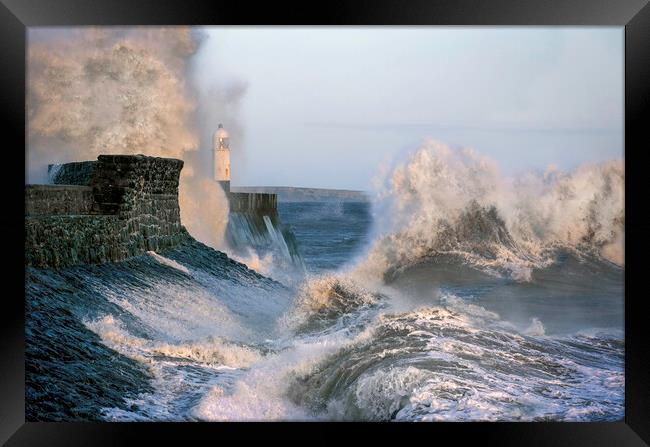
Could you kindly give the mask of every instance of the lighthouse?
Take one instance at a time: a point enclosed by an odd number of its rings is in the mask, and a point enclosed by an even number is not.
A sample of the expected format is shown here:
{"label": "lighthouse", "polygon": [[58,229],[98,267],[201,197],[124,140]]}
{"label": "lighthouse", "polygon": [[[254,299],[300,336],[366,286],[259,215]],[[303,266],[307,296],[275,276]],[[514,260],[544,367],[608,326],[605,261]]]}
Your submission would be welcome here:
{"label": "lighthouse", "polygon": [[230,193],[230,158],[229,137],[227,132],[220,123],[217,130],[213,136],[213,151],[214,173],[214,180],[220,183],[223,189],[226,193]]}

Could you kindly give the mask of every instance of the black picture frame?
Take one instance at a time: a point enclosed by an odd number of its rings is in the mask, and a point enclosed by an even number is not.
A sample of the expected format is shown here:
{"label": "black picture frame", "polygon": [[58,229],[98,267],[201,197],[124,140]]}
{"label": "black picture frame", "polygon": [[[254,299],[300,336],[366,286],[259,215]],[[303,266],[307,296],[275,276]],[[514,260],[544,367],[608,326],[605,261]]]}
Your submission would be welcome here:
{"label": "black picture frame", "polygon": [[[251,436],[265,435],[278,442],[294,439],[304,443],[321,442],[341,442],[340,430],[354,428],[367,435],[397,442],[412,442],[409,437],[416,434],[436,443],[469,438],[484,445],[517,446],[531,445],[640,446],[650,444],[650,351],[646,327],[648,314],[644,312],[647,286],[644,281],[650,223],[644,220],[643,208],[647,206],[646,191],[646,155],[649,150],[646,134],[650,104],[650,7],[647,0],[489,0],[336,1],[331,3],[273,2],[116,0],[1,0],[0,11],[1,110],[3,119],[2,156],[3,209],[0,214],[3,254],[3,296],[0,315],[0,442],[9,445],[117,445],[157,441],[188,442],[191,436],[202,435],[215,442],[224,442],[224,435]],[[447,423],[425,424],[253,424],[95,423],[25,423],[24,330],[24,227],[23,215],[24,207],[25,160],[19,149],[26,148],[25,75],[26,29],[31,26],[136,25],[160,25],[242,24],[311,25],[532,25],[625,26],[625,168],[626,172],[625,365],[625,421],[610,423]]]}

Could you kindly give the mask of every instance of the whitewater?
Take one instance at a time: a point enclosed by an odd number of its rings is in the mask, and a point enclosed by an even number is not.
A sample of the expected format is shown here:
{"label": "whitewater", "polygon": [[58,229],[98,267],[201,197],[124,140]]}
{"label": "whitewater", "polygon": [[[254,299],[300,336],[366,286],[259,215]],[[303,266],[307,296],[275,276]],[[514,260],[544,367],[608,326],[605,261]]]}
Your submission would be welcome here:
{"label": "whitewater", "polygon": [[164,253],[152,252],[120,263],[76,266],[58,270],[28,268],[26,286],[26,412],[28,420],[181,421],[356,420],[399,421],[612,421],[624,418],[624,336],[623,332],[624,222],[624,174],[622,160],[584,166],[567,173],[553,168],[512,178],[503,177],[495,163],[470,149],[455,149],[431,140],[386,170],[371,203],[321,202],[279,204],[280,219],[293,230],[305,267],[293,275],[279,259],[257,257],[249,266],[194,240]]}

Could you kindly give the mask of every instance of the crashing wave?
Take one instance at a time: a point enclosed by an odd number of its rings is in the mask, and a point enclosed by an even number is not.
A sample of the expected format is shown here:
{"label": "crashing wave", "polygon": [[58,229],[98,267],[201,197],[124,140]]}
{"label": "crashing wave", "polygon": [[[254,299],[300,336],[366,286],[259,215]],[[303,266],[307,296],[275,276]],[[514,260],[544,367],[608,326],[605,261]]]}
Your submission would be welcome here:
{"label": "crashing wave", "polygon": [[553,264],[558,248],[578,254],[596,255],[616,264],[623,265],[624,216],[624,173],[622,160],[584,166],[571,173],[562,173],[551,167],[543,174],[530,173],[515,180],[503,178],[499,173],[494,162],[470,149],[453,150],[444,144],[428,141],[404,163],[396,166],[386,181],[386,187],[380,192],[376,208],[384,219],[379,224],[379,233],[366,259],[357,269],[373,276],[383,276],[387,280],[403,269],[416,264],[450,256],[478,268],[510,274],[515,280],[530,280],[530,271]]}
{"label": "crashing wave", "polygon": [[343,276],[327,275],[317,277],[303,283],[296,296],[293,307],[282,319],[280,324],[287,328],[295,329],[308,327],[313,329],[333,321],[340,317],[364,306],[371,306],[376,304],[380,295],[369,291],[351,280]]}
{"label": "crashing wave", "polygon": [[[467,304],[450,294],[442,307],[425,307],[399,314],[383,314],[373,322],[371,336],[346,346],[320,361],[311,371],[295,378],[287,393],[295,404],[329,420],[417,420],[422,421],[443,420],[532,421],[555,420],[615,420],[622,408],[622,401],[598,398],[620,386],[625,377],[613,345],[620,342],[599,333],[597,345],[573,335],[538,338],[543,332],[541,321],[533,319],[531,327],[521,332],[511,330],[498,315],[479,306]],[[590,355],[607,357],[611,364],[586,366],[564,356],[566,347],[582,343],[590,347]],[[580,378],[575,387],[568,389],[560,378]],[[592,404],[584,409],[586,401]]]}
{"label": "crashing wave", "polygon": [[122,323],[111,315],[107,315],[95,320],[84,322],[88,328],[99,335],[104,343],[122,354],[150,365],[153,356],[171,358],[179,360],[190,360],[204,365],[223,366],[234,368],[246,368],[261,358],[260,354],[247,346],[227,341],[223,338],[210,336],[202,340],[173,343],[151,340],[133,335],[127,331]]}

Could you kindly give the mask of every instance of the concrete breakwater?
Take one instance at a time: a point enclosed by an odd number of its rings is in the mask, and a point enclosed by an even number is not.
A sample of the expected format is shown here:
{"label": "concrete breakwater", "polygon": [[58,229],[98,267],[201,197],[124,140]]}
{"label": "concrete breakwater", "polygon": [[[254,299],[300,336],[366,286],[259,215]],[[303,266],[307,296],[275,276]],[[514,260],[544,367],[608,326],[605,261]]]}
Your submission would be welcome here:
{"label": "concrete breakwater", "polygon": [[70,163],[50,167],[51,185],[25,185],[25,264],[38,267],[62,267],[76,264],[114,262],[145,253],[150,250],[157,251],[173,248],[190,236],[181,224],[178,197],[179,177],[184,161],[174,159],[136,155],[100,155],[96,161]]}

